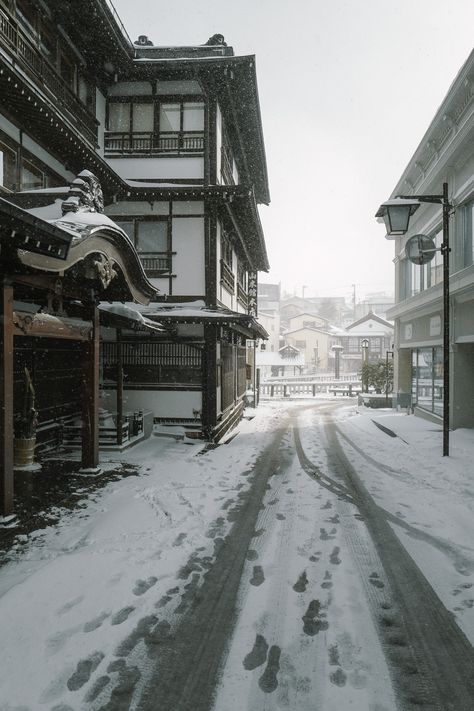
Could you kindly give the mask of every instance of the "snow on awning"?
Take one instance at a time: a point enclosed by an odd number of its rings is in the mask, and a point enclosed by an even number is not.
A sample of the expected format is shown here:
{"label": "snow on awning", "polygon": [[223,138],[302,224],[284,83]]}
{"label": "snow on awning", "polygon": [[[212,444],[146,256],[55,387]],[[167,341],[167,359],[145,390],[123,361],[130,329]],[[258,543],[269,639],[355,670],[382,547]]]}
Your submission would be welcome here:
{"label": "snow on awning", "polygon": [[258,337],[265,339],[269,337],[267,331],[249,314],[232,311],[223,307],[207,308],[202,300],[191,302],[183,302],[179,304],[170,304],[166,302],[151,303],[147,306],[139,306],[140,313],[162,324],[191,323],[205,323],[226,324],[244,333],[250,338]]}
{"label": "snow on awning", "polygon": [[102,302],[99,305],[100,319],[102,325],[116,328],[127,328],[133,330],[149,330],[161,333],[166,333],[167,329],[160,324],[146,317],[142,313],[132,306],[117,302],[112,303]]}

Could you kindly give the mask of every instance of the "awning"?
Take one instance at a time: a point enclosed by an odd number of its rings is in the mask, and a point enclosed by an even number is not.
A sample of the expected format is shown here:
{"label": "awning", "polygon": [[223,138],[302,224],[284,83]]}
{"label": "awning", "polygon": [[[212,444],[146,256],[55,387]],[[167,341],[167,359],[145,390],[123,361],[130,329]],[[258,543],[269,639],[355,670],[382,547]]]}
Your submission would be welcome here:
{"label": "awning", "polygon": [[103,302],[98,305],[101,325],[108,327],[129,329],[136,331],[151,331],[159,333],[166,333],[167,329],[159,323],[145,316],[136,309],[131,306],[120,303],[109,303]]}

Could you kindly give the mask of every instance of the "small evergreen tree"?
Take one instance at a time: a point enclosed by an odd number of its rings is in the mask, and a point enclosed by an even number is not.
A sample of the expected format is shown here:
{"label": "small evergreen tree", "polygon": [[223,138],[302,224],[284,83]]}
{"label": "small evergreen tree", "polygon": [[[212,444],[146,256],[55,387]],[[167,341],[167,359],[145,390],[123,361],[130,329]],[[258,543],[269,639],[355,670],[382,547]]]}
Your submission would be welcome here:
{"label": "small evergreen tree", "polygon": [[364,363],[359,373],[361,377],[363,388],[364,389],[371,387],[375,389],[376,393],[389,392],[389,393],[393,391],[393,363],[390,359],[388,362],[382,359],[378,359],[377,361]]}

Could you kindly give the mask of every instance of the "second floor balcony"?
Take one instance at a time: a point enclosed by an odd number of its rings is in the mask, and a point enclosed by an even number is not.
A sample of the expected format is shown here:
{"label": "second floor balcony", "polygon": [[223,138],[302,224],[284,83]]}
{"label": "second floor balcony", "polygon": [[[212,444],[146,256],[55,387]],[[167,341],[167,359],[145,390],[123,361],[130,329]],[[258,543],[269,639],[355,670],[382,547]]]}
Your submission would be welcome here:
{"label": "second floor balcony", "polygon": [[172,257],[173,253],[168,252],[160,253],[139,253],[139,257],[143,267],[148,277],[154,278],[170,274],[172,269]]}
{"label": "second floor balcony", "polygon": [[26,31],[12,15],[0,8],[0,46],[30,80],[33,85],[39,89],[72,124],[78,128],[82,137],[95,146],[97,142],[97,129],[98,123],[95,117],[95,90],[66,55],[59,50],[56,65],[52,62],[51,52],[46,52],[45,45],[40,35],[35,35],[31,32]]}
{"label": "second floor balcony", "polygon": [[105,153],[109,156],[138,154],[143,155],[178,154],[202,154],[204,149],[204,135],[202,131],[186,132],[122,132],[106,131],[105,136]]}

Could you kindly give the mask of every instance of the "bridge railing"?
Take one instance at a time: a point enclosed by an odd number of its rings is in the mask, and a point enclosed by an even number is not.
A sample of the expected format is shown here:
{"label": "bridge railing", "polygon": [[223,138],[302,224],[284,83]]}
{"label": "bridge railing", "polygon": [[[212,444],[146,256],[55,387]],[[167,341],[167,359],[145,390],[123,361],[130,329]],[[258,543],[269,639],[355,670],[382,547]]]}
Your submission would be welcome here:
{"label": "bridge railing", "polygon": [[338,395],[355,396],[362,391],[362,384],[360,380],[344,381],[333,379],[332,380],[307,382],[309,381],[292,381],[288,380],[284,381],[265,382],[260,384],[260,396],[264,398],[267,397],[288,397],[295,395],[309,397],[314,397],[321,393]]}

